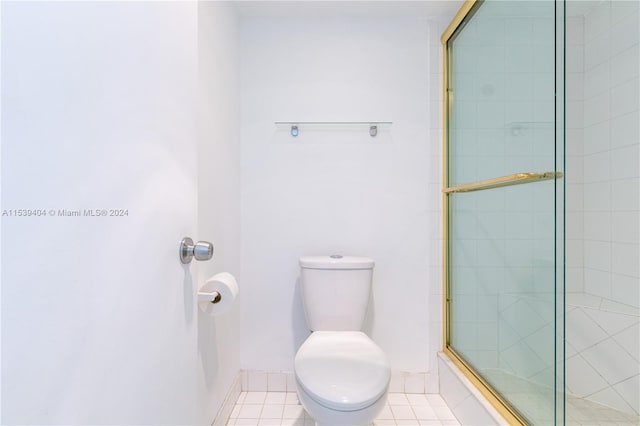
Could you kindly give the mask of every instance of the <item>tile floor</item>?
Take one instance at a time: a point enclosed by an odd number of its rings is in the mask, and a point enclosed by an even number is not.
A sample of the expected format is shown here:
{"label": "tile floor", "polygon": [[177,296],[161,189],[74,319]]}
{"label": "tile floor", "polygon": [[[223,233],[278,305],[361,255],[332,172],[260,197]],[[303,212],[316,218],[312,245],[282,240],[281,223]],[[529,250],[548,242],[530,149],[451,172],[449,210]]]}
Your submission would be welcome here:
{"label": "tile floor", "polygon": [[[299,403],[296,393],[286,392],[242,392],[234,408],[227,425],[263,426],[282,426],[286,425],[307,426],[315,426],[314,422]],[[426,425],[460,425],[443,399],[438,394],[414,394],[390,393],[385,407],[373,424],[377,426]]]}

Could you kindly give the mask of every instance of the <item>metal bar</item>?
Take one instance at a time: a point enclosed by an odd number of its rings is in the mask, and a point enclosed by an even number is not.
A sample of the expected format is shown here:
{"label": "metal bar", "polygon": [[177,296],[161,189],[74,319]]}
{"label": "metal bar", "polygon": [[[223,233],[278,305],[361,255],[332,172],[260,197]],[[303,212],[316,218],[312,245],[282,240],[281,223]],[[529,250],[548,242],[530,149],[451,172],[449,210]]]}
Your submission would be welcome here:
{"label": "metal bar", "polygon": [[519,173],[511,175],[499,177],[456,186],[443,189],[443,192],[447,194],[461,192],[469,192],[496,188],[523,184],[547,180],[562,178],[563,176],[563,172],[544,172],[540,173]]}

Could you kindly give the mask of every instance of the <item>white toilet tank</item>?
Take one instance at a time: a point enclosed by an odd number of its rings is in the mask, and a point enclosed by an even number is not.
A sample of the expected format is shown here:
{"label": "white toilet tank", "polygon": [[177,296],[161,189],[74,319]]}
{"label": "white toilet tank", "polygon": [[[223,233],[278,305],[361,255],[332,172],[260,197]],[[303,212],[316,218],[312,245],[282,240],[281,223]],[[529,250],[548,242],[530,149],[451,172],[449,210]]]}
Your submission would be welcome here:
{"label": "white toilet tank", "polygon": [[302,298],[308,327],[313,331],[361,331],[369,301],[374,263],[372,259],[363,257],[341,256],[306,256],[300,258]]}

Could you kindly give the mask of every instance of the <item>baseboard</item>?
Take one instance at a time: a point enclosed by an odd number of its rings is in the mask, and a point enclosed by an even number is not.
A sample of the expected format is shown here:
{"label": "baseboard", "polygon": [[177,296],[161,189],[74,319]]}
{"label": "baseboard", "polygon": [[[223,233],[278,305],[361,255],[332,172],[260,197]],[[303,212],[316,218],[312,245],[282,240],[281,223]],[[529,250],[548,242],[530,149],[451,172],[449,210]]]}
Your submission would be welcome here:
{"label": "baseboard", "polygon": [[211,426],[225,426],[229,419],[233,409],[239,397],[242,390],[242,372],[238,372],[237,376],[229,390],[222,405],[217,414]]}
{"label": "baseboard", "polygon": [[[242,372],[242,391],[261,392],[296,392],[294,372],[280,371],[275,372],[270,371],[246,370]],[[439,392],[438,386],[439,386],[437,374],[433,374],[429,372],[414,372],[392,371],[391,379],[389,387],[389,392],[394,392],[418,394],[435,393]]]}

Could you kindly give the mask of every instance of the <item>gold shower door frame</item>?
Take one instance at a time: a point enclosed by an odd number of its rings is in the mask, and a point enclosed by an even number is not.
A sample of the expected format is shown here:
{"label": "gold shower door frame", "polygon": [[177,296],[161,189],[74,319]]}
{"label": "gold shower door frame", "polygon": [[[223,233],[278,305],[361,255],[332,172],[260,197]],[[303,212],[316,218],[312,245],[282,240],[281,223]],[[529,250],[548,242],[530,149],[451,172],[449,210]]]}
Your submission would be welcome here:
{"label": "gold shower door frame", "polygon": [[450,306],[451,294],[449,268],[450,255],[449,250],[449,196],[458,192],[466,192],[529,183],[535,181],[558,179],[563,177],[563,172],[520,173],[457,186],[449,186],[448,164],[449,158],[448,150],[449,124],[452,114],[453,94],[450,88],[452,79],[452,55],[450,41],[453,37],[470,19],[484,0],[466,0],[444,32],[441,38],[444,56],[443,61],[443,157],[443,230],[443,281],[444,285],[443,310],[443,322],[444,326],[443,335],[443,351],[491,404],[511,425],[527,425],[525,419],[488,383],[450,346],[450,333],[451,317]]}

